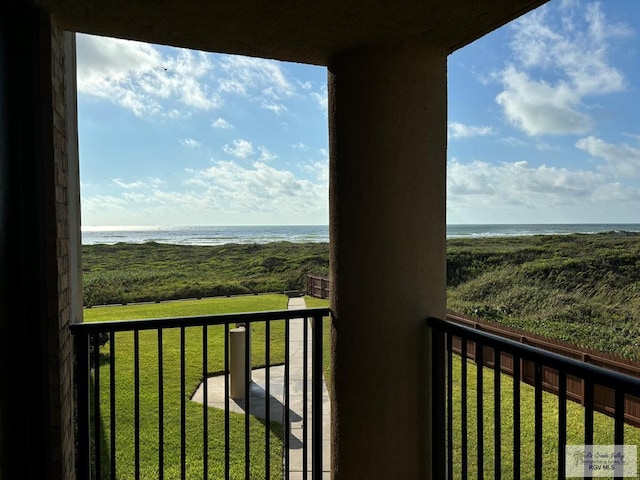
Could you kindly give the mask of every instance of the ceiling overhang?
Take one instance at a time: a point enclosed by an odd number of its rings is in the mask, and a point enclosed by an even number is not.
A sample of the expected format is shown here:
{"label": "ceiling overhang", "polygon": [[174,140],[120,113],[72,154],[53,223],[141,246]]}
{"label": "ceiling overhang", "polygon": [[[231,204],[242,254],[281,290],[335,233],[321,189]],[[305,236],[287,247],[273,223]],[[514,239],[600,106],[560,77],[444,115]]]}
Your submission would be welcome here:
{"label": "ceiling overhang", "polygon": [[371,46],[390,45],[410,39],[417,39],[441,47],[449,54],[547,1],[542,0],[313,0],[306,2],[284,0],[34,0],[50,13],[55,22],[66,30],[182,47],[213,52],[246,55],[327,66],[334,55],[343,51]]}

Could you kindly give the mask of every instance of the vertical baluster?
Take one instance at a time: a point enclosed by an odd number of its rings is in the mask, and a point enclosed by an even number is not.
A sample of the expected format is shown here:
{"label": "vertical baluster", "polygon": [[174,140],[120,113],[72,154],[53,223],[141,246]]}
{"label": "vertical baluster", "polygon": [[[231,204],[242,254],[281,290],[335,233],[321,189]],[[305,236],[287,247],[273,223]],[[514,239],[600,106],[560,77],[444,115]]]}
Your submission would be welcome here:
{"label": "vertical baluster", "polygon": [[96,478],[101,479],[101,473],[102,456],[101,451],[101,430],[100,426],[101,422],[100,397],[100,374],[99,351],[100,346],[99,341],[99,333],[97,332],[90,335],[90,340],[92,348],[92,359],[94,374],[94,397],[93,401],[94,405],[94,424],[93,428],[94,438],[94,448],[95,466]]}
{"label": "vertical baluster", "polygon": [[111,331],[109,343],[110,345],[110,457],[111,461],[110,472],[110,476],[112,480],[116,480],[116,380],[116,376],[115,372],[116,364],[116,336],[114,331]]}
{"label": "vertical baluster", "polygon": [[614,445],[624,445],[624,435],[625,399],[625,395],[623,390],[619,388],[615,388],[615,416],[614,439]]}
{"label": "vertical baluster", "polygon": [[[584,421],[585,433],[584,431],[585,445],[593,445],[593,435],[594,391],[594,383],[589,379],[585,378],[583,379],[584,391],[584,413],[585,417]],[[589,478],[586,475],[585,478]]]}
{"label": "vertical baluster", "polygon": [[245,435],[244,439],[245,447],[245,478],[249,479],[250,478],[250,409],[250,390],[251,368],[251,358],[250,354],[251,350],[250,340],[251,334],[251,323],[247,321],[245,324],[245,334],[244,339],[245,343],[244,356],[244,388],[245,396],[244,400],[245,410]]}
{"label": "vertical baluster", "polygon": [[313,320],[312,343],[312,417],[313,421],[312,430],[313,439],[312,450],[312,462],[313,480],[321,480],[323,477],[323,412],[322,410],[323,404],[323,315],[316,315]]}
{"label": "vertical baluster", "polygon": [[303,327],[303,342],[302,346],[303,350],[303,373],[302,377],[303,383],[303,409],[302,430],[303,466],[302,464],[303,477],[306,477],[308,469],[308,463],[307,459],[308,449],[308,440],[307,436],[308,428],[308,404],[307,406],[308,398],[308,392],[307,385],[308,377],[307,373],[308,361],[308,356],[309,352],[307,347],[308,329],[308,317],[302,317]]}
{"label": "vertical baluster", "polygon": [[229,396],[230,392],[229,377],[230,372],[229,363],[229,324],[225,322],[224,327],[224,370],[225,374],[224,389],[225,416],[224,421],[224,434],[225,456],[225,480],[229,480],[230,476],[230,439]]}
{"label": "vertical baluster", "polygon": [[594,397],[594,383],[589,379],[586,378],[583,380],[584,384],[584,389],[585,427],[585,444],[589,445],[593,445],[593,419]]}
{"label": "vertical baluster", "polygon": [[483,345],[480,341],[476,341],[475,344],[476,352],[477,394],[476,398],[477,418],[477,476],[479,480],[484,479],[484,445],[483,392]]}
{"label": "vertical baluster", "polygon": [[461,478],[466,479],[468,476],[468,461],[467,457],[468,453],[467,438],[468,430],[467,407],[467,340],[463,337],[461,337],[462,346],[461,351],[461,432],[461,457]]}
{"label": "vertical baluster", "polygon": [[559,381],[558,392],[558,472],[558,479],[560,480],[565,478],[566,465],[566,459],[565,455],[566,447],[567,421],[567,376],[566,371],[558,370],[558,377]]}
{"label": "vertical baluster", "polygon": [[284,423],[283,427],[284,443],[284,453],[285,457],[284,461],[285,475],[285,479],[289,480],[290,466],[290,423],[289,400],[290,352],[289,344],[290,328],[289,320],[288,317],[285,321],[285,354],[284,389]]}
{"label": "vertical baluster", "polygon": [[534,404],[535,442],[535,476],[536,480],[542,480],[542,430],[543,426],[542,395],[542,365],[536,362],[535,367],[535,377],[534,381],[535,385]]}
{"label": "vertical baluster", "polygon": [[497,480],[501,479],[501,405],[501,352],[499,348],[494,348],[494,478]]}
{"label": "vertical baluster", "polygon": [[134,439],[135,437],[134,446],[135,452],[134,456],[135,470],[135,478],[140,479],[140,388],[139,353],[139,330],[135,329],[134,332]]}
{"label": "vertical baluster", "polygon": [[163,332],[160,327],[157,331],[158,353],[158,473],[159,477],[158,480],[163,480],[164,476],[164,394],[163,371]]}
{"label": "vertical baluster", "polygon": [[208,327],[205,323],[202,328],[202,367],[203,389],[203,470],[203,479],[208,480]]}
{"label": "vertical baluster", "polygon": [[270,385],[270,339],[271,335],[270,330],[270,322],[268,319],[265,323],[265,398],[266,396],[265,410],[265,478],[270,479],[270,439],[271,427],[270,423],[271,421],[270,412],[271,408]]}
{"label": "vertical baluster", "polygon": [[447,370],[447,466],[445,478],[453,479],[453,447],[454,443],[453,432],[453,359],[452,336],[450,333],[446,333],[446,340]]}
{"label": "vertical baluster", "polygon": [[513,449],[514,453],[513,466],[514,470],[513,474],[514,480],[520,480],[521,444],[520,413],[521,408],[520,401],[521,359],[516,353],[513,356],[513,425],[514,429],[513,438]]}
{"label": "vertical baluster", "polygon": [[180,329],[180,367],[181,389],[180,388],[181,396],[181,441],[181,476],[182,480],[186,480],[186,381],[185,377],[186,373],[185,346],[185,328],[183,325]]}
{"label": "vertical baluster", "polygon": [[593,424],[594,402],[594,384],[589,378],[583,379],[584,385],[584,409],[585,418],[584,422],[585,426],[585,445],[593,445]]}
{"label": "vertical baluster", "polygon": [[91,419],[90,372],[90,358],[89,354],[90,346],[90,338],[88,334],[83,333],[79,333],[75,339],[75,346],[77,366],[77,388],[78,416],[77,420],[78,452],[77,475],[81,478],[91,478],[91,451],[90,447],[91,429],[90,417]]}

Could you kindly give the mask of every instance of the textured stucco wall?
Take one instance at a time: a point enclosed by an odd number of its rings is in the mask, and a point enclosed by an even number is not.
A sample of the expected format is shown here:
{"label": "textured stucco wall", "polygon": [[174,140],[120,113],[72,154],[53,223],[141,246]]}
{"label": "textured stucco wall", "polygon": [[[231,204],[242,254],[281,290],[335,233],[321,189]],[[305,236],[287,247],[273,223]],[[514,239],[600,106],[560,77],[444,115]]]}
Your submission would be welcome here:
{"label": "textured stucco wall", "polygon": [[410,42],[391,48],[373,48],[347,52],[335,58],[329,69],[331,285],[332,308],[335,314],[332,325],[334,470],[338,479],[427,479],[430,461],[429,434],[430,411],[427,318],[433,316],[444,317],[446,310],[446,51],[418,42]]}

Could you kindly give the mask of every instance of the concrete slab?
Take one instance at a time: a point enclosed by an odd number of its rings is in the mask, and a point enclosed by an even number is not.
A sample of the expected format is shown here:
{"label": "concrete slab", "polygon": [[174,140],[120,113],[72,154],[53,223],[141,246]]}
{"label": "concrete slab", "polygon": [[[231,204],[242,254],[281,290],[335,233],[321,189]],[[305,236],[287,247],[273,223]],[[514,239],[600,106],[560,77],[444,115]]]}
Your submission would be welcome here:
{"label": "concrete slab", "polygon": [[[307,468],[311,469],[311,427],[312,423],[311,408],[311,361],[310,354],[307,360],[307,384],[308,392],[307,415],[307,429],[308,439],[303,439],[304,394],[304,319],[291,319],[289,344],[290,354],[289,381],[289,418],[290,422],[289,455],[291,479],[303,478],[303,445],[307,442]],[[250,385],[249,414],[265,420],[268,404],[270,420],[284,424],[284,365],[269,367],[269,384],[267,389],[266,378],[267,368],[253,369]],[[330,415],[331,407],[327,388],[323,377],[322,381],[323,397],[322,401],[323,421],[323,478],[330,478]],[[225,409],[225,374],[207,378],[207,404],[214,408]],[[231,412],[242,414],[246,413],[246,403],[244,399],[240,400],[229,398],[229,408]],[[300,309],[307,308],[303,296],[291,296],[288,303],[288,309]],[[204,384],[201,384],[192,397],[193,402],[204,403]],[[307,352],[311,353],[311,329],[309,329]],[[307,478],[311,478],[309,471]]]}

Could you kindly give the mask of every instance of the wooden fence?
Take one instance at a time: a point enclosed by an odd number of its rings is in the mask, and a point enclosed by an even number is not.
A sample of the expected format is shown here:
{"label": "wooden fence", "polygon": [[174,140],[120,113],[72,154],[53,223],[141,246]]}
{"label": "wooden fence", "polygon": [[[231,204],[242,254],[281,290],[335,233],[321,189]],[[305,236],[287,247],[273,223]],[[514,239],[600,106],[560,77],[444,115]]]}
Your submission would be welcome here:
{"label": "wooden fence", "polygon": [[[447,320],[463,324],[475,329],[490,333],[522,343],[635,377],[640,378],[640,363],[602,352],[582,348],[560,341],[475,318],[448,311]],[[594,389],[594,410],[612,416],[615,409],[615,392],[611,389],[597,384]],[[307,280],[307,294],[318,298],[329,299],[329,279],[323,277],[308,275]],[[625,398],[625,422],[640,428],[640,398],[628,395]],[[567,398],[584,405],[584,383],[582,379],[567,375]],[[554,394],[558,394],[559,384],[559,376],[556,370],[543,367],[543,389]],[[535,376],[535,366],[531,361],[522,360],[519,365],[521,381],[533,385]],[[500,369],[504,373],[512,376],[514,369],[513,356],[502,352],[500,359]],[[494,351],[489,347],[483,347],[483,365],[493,368],[495,364]],[[475,343],[469,342],[466,356],[475,362]],[[453,337],[453,351],[457,354],[461,354],[461,338]]]}
{"label": "wooden fence", "polygon": [[[461,315],[450,311],[447,315],[448,320],[462,324],[478,330],[494,334],[508,339],[552,352],[635,377],[640,377],[640,364],[611,354],[584,349],[559,341],[474,318]],[[594,410],[612,416],[615,411],[615,391],[602,385],[594,385]],[[629,425],[640,426],[640,399],[627,395],[624,402],[625,420]],[[584,406],[584,383],[583,379],[567,375],[567,398]],[[557,370],[543,367],[542,376],[543,389],[557,395],[559,388],[559,375]],[[521,381],[534,386],[535,372],[535,363],[522,359],[519,366]],[[503,373],[512,375],[514,371],[513,356],[502,352],[500,358],[500,368]],[[491,368],[495,366],[494,350],[488,346],[483,348],[483,365]],[[462,343],[460,337],[453,337],[452,346],[454,353],[461,354]],[[474,342],[468,342],[467,358],[476,361]]]}
{"label": "wooden fence", "polygon": [[306,290],[307,295],[318,298],[325,299],[329,299],[329,279],[324,277],[317,276],[311,275],[307,275]]}

